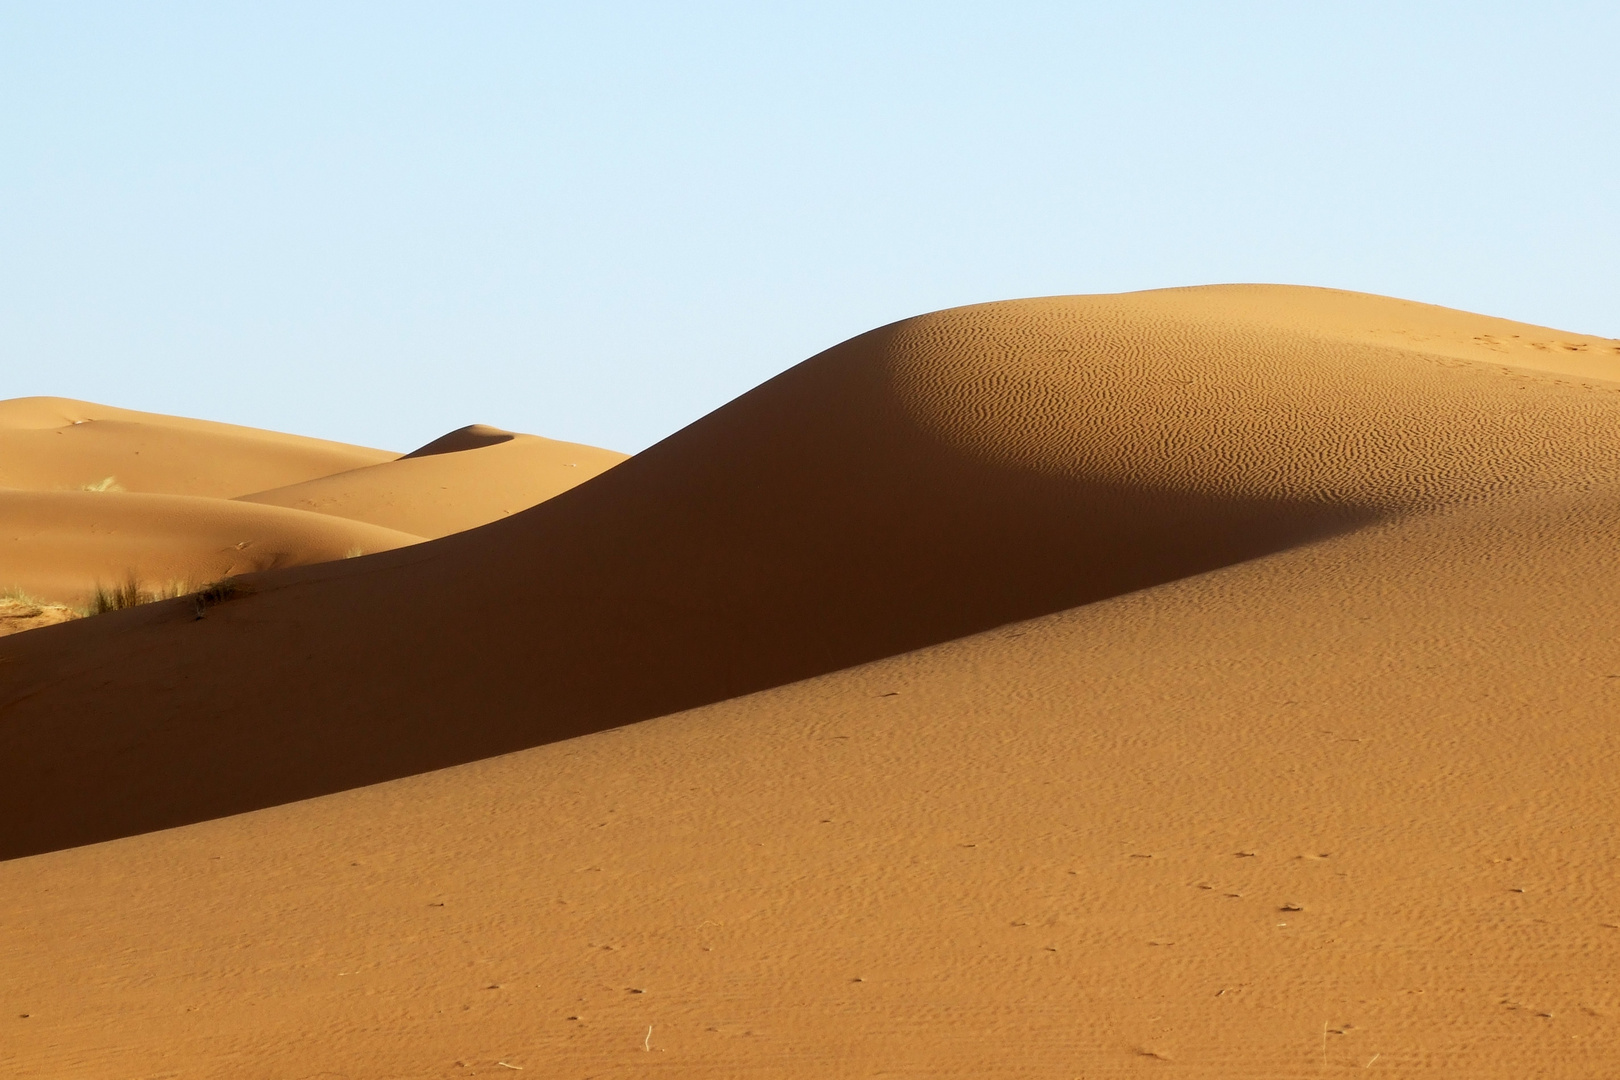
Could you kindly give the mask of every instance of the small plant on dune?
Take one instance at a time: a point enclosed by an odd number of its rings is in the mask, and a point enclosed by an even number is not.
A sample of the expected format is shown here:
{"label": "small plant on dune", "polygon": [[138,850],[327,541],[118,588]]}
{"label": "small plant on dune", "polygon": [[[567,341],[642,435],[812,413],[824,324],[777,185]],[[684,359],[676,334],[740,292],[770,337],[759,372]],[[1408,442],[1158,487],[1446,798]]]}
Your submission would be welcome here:
{"label": "small plant on dune", "polygon": [[204,618],[209,607],[226,601],[244,593],[244,587],[234,577],[227,577],[203,586],[193,594],[194,613],[197,619]]}
{"label": "small plant on dune", "polygon": [[67,605],[39,598],[16,587],[0,592],[0,619],[32,619],[48,613],[61,613],[69,617],[75,617],[81,613]]}
{"label": "small plant on dune", "polygon": [[82,485],[81,490],[92,492],[114,492],[123,490],[122,486],[118,484],[115,477],[109,476],[99,481]]}
{"label": "small plant on dune", "polygon": [[82,612],[70,606],[41,599],[16,587],[0,592],[0,637],[81,617]]}
{"label": "small plant on dune", "polygon": [[140,588],[139,579],[131,573],[122,584],[109,588],[97,583],[86,610],[86,615],[97,615],[133,607],[149,601],[152,597]]}
{"label": "small plant on dune", "polygon": [[184,582],[173,582],[166,588],[151,590],[143,588],[138,576],[131,572],[123,583],[109,588],[97,583],[88,603],[79,612],[84,615],[97,615],[185,595],[188,589]]}
{"label": "small plant on dune", "polygon": [[18,587],[14,587],[0,592],[0,601],[6,601],[26,606],[41,607],[56,606],[47,601],[43,600],[30,594]]}

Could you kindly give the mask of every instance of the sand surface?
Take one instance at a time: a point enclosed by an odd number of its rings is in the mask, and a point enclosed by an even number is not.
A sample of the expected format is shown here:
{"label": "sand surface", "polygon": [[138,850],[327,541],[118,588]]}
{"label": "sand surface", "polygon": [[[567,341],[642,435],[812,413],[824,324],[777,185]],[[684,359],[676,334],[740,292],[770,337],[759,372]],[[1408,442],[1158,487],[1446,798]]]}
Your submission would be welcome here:
{"label": "sand surface", "polygon": [[190,495],[227,498],[386,461],[398,456],[389,452],[225,424],[132,411],[63,398],[36,397],[0,401],[0,488],[42,491],[102,490]]}
{"label": "sand surface", "polygon": [[478,425],[449,434],[402,458],[239,497],[239,501],[287,507],[357,520],[424,537],[440,537],[491,522],[541,503],[625,460],[626,454]]}
{"label": "sand surface", "polygon": [[0,645],[0,1069],[18,1077],[99,1076],[740,1076],[1608,1076],[1620,1071],[1620,781],[1614,536],[1620,529],[1620,343],[1351,293],[1256,286],[1010,302],[942,312],[882,328],[821,354],[588,483],[488,526],[377,555],[260,575],[201,619],[177,601],[11,636]]}
{"label": "sand surface", "polygon": [[80,603],[94,586],[114,587],[131,580],[148,591],[176,594],[222,578],[281,567],[348,558],[420,542],[421,536],[316,513],[193,496],[99,492],[23,492],[0,490],[0,569],[5,587],[60,603]]}
{"label": "sand surface", "polygon": [[71,606],[40,601],[25,594],[0,595],[0,637],[11,634],[69,621],[78,616],[78,612]]}
{"label": "sand surface", "polygon": [[[0,400],[0,589],[25,601],[85,608],[96,591],[130,583],[141,593],[172,596],[224,577],[377,553],[467,529],[538,504],[622,461],[624,454],[475,425],[450,433],[407,455],[201,421],[123,410],[58,398]],[[0,620],[0,635],[51,623],[34,615]]]}

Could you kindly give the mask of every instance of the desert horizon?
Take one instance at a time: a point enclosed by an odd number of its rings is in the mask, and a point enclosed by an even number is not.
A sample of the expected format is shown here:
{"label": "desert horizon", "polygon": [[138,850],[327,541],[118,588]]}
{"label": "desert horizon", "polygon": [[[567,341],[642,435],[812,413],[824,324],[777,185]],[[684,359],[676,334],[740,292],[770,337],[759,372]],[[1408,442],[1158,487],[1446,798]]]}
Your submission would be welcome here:
{"label": "desert horizon", "polygon": [[51,397],[0,401],[0,983],[0,1072],[17,1077],[876,1076],[1605,1076],[1620,1062],[1620,933],[1614,541],[1620,522],[1620,341],[1360,292],[1287,285],[1219,285],[977,303],[904,318],[828,347],[634,455],[473,423],[404,453]]}

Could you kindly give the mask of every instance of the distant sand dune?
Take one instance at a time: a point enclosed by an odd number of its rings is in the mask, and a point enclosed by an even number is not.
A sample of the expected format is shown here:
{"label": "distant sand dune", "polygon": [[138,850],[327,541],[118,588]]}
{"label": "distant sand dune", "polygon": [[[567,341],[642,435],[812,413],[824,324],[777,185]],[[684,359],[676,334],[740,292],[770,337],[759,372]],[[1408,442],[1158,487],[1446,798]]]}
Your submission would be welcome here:
{"label": "distant sand dune", "polygon": [[420,536],[310,512],[190,496],[106,492],[27,492],[0,490],[0,585],[58,603],[81,604],[97,585],[114,586],[132,578],[153,591],[217,580],[224,577],[384,551],[421,541]]}
{"label": "distant sand dune", "polygon": [[[236,574],[335,560],[360,552],[374,553],[481,525],[542,502],[623,461],[623,454],[475,425],[457,430],[404,457],[320,440],[52,398],[0,400],[0,589],[17,589],[57,603],[80,604],[94,588],[136,578],[151,592]],[[44,625],[36,621],[6,623],[8,627]]]}
{"label": "distant sand dune", "polygon": [[425,537],[439,537],[487,523],[543,502],[623,461],[626,454],[474,425],[451,433],[399,459],[239,497],[239,501],[288,507],[357,520]]}
{"label": "distant sand dune", "polygon": [[591,481],[490,525],[374,556],[266,573],[198,619],[187,604],[157,604],[0,640],[0,855],[0,882],[1,1066],[17,1077],[219,1074],[391,1076],[542,1075],[1372,1076],[1593,1077],[1620,1073],[1620,840],[1612,809],[1619,804],[1620,343],[1361,294],[1284,287],[1230,286],[983,304],[894,323],[817,356]]}
{"label": "distant sand dune", "polygon": [[0,487],[38,491],[81,490],[90,487],[135,492],[231,497],[390,460],[397,455],[354,446],[219,423],[145,413],[60,398],[37,397],[0,401]]}

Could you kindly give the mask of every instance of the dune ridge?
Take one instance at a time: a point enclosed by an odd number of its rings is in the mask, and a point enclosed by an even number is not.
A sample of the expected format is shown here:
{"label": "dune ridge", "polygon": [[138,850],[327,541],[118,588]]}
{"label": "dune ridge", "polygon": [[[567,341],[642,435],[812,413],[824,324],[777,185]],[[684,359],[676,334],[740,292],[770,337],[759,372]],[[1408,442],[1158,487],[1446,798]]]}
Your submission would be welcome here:
{"label": "dune ridge", "polygon": [[[623,454],[474,425],[456,430],[405,456],[324,441],[54,398],[0,400],[0,542],[0,587],[58,605],[81,606],[96,589],[136,581],[147,592],[163,593],[219,578],[385,551],[483,524],[544,501],[622,461]],[[33,616],[0,621],[0,634],[60,621]]]}
{"label": "dune ridge", "polygon": [[0,401],[0,488],[40,491],[106,490],[228,498],[389,460],[398,455],[384,451],[214,422],[133,411],[64,398],[35,397]]}
{"label": "dune ridge", "polygon": [[3,585],[56,603],[81,604],[93,585],[115,586],[132,579],[148,588],[198,586],[209,581],[288,566],[348,558],[421,542],[420,536],[299,510],[254,506],[195,496],[102,492],[24,492],[0,490],[0,519],[7,525],[0,537],[0,571],[6,575]]}
{"label": "dune ridge", "polygon": [[447,434],[400,458],[236,498],[242,502],[281,506],[356,520],[433,539],[479,526],[539,504],[625,460],[626,454],[483,426],[472,425]]}
{"label": "dune ridge", "polygon": [[828,350],[591,481],[490,525],[371,557],[265,573],[201,620],[168,603],[32,632],[0,642],[0,898],[11,1019],[0,1062],[19,1077],[171,1070],[449,1077],[480,1073],[735,1075],[1300,1076],[1388,1071],[1437,1076],[1603,1076],[1620,1061],[1620,910],[1614,909],[1620,746],[1612,721],[1620,671],[1612,542],[1620,521],[1620,343],[1361,294],[1270,285],[980,304],[901,321]]}
{"label": "dune ridge", "polygon": [[[523,514],[465,533],[370,558],[288,572],[221,611],[200,634],[178,605],[38,633],[6,650],[3,751],[18,773],[0,785],[0,806],[10,819],[0,852],[17,855],[208,818],[425,771],[704,704],[1229,565],[1381,519],[1527,492],[1612,481],[1618,400],[1613,385],[1498,367],[1321,330],[1320,306],[1398,326],[1411,305],[1319,290],[1230,287],[980,305],[916,318],[866,334],[800,365],[624,464]],[[89,658],[99,675],[160,715],[101,716],[73,672]],[[80,750],[92,730],[137,732],[151,757],[140,765]],[[40,786],[69,767],[94,778],[99,799],[56,806]],[[475,724],[444,724],[444,700],[479,717]]]}

